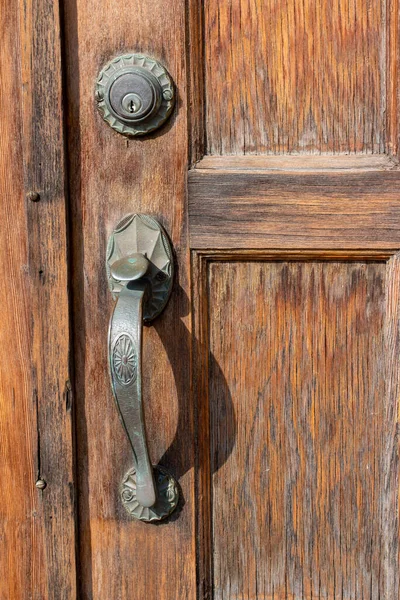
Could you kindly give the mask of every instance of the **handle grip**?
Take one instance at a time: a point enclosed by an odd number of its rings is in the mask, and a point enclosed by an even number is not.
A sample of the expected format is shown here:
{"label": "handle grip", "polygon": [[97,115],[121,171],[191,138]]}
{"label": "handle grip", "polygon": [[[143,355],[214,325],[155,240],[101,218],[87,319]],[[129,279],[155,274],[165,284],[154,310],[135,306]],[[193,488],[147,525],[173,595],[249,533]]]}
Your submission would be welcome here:
{"label": "handle grip", "polygon": [[164,519],[176,508],[178,500],[177,483],[161,466],[152,467],[149,456],[142,400],[142,332],[144,319],[149,322],[162,311],[167,303],[172,283],[172,255],[168,240],[159,223],[147,215],[129,215],[118,224],[110,238],[107,255],[107,273],[111,290],[117,302],[110,321],[108,346],[111,383],[112,389],[121,420],[132,449],[134,460],[134,468],[129,470],[123,479],[121,495],[123,503],[129,514],[143,521],[152,521]]}

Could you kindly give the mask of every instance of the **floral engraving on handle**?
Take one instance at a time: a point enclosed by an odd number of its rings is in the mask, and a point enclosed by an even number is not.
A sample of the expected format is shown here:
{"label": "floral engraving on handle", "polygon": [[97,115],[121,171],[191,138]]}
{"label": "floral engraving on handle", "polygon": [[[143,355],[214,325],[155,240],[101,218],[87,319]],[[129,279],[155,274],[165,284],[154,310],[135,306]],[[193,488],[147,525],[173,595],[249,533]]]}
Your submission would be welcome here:
{"label": "floral engraving on handle", "polygon": [[129,335],[124,333],[118,337],[114,344],[112,355],[112,365],[115,376],[121,385],[128,385],[136,381],[137,375],[137,367],[138,361],[136,351],[132,340]]}

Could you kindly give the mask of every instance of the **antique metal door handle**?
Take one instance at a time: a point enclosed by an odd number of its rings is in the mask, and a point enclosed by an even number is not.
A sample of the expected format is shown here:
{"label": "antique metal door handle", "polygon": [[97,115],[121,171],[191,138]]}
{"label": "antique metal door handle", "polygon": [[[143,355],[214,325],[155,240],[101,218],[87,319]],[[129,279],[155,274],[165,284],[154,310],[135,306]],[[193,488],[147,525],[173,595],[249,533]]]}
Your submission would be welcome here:
{"label": "antique metal door handle", "polygon": [[111,291],[117,302],[110,322],[108,347],[111,382],[113,393],[122,423],[128,437],[134,455],[134,468],[129,470],[123,478],[121,493],[122,501],[129,514],[143,521],[161,520],[169,515],[177,507],[178,497],[177,484],[164,468],[151,465],[148,452],[142,402],[142,336],[143,322],[149,322],[161,313],[169,298],[173,276],[173,264],[171,248],[167,236],[158,222],[147,215],[128,215],[119,222],[110,237],[107,250],[106,270]]}

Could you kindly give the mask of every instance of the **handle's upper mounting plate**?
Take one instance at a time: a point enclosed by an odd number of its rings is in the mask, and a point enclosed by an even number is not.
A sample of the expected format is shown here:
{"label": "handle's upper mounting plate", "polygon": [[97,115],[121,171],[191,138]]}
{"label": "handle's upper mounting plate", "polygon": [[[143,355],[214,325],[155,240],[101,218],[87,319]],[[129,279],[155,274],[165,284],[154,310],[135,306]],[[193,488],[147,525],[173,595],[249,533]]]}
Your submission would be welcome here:
{"label": "handle's upper mounting plate", "polygon": [[165,68],[157,60],[141,54],[132,53],[116,57],[103,67],[97,79],[95,95],[98,108],[104,119],[115,131],[127,136],[139,136],[144,135],[158,128],[164,123],[171,113],[175,103],[175,94],[173,81]]}
{"label": "handle's upper mounting plate", "polygon": [[171,245],[164,230],[157,221],[148,215],[130,214],[121,219],[110,236],[107,248],[106,270],[110,289],[115,300],[126,282],[114,278],[111,267],[118,260],[131,255],[142,254],[150,263],[144,278],[149,284],[150,293],[144,307],[144,321],[149,322],[161,313],[168,301],[171,291],[173,280],[173,265]]}

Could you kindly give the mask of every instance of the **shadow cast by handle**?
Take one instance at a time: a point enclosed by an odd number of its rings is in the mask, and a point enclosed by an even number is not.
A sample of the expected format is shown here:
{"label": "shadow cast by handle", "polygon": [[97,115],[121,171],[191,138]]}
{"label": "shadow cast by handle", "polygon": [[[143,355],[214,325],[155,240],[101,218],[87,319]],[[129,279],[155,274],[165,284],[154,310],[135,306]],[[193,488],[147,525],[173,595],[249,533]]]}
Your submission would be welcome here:
{"label": "shadow cast by handle", "polygon": [[[188,447],[189,440],[186,432],[193,412],[197,414],[196,406],[191,407],[191,402],[198,403],[200,399],[190,397],[190,387],[189,383],[190,361],[189,348],[199,342],[180,319],[189,313],[189,300],[185,292],[175,280],[173,291],[174,312],[166,308],[166,313],[173,314],[175,319],[173,323],[168,323],[168,317],[164,320],[156,320],[153,325],[159,336],[167,354],[172,369],[176,387],[178,402],[178,420],[175,437],[159,461],[164,466],[169,469],[176,479],[180,479],[198,462],[209,460],[211,476],[223,466],[229,457],[235,444],[236,434],[236,422],[234,409],[228,384],[220,367],[213,355],[209,352],[208,361],[209,385],[218,394],[219,418],[213,420],[210,414],[210,445],[208,456],[195,456],[198,451],[193,438],[193,453]],[[200,352],[196,352],[197,348],[192,348],[192,355],[200,357]],[[225,443],[214,447],[216,440],[224,440]],[[200,424],[196,423],[195,429],[202,435]],[[188,355],[182,357],[182,348],[187,349]],[[195,370],[200,365],[192,365]],[[176,321],[177,313],[180,318]]]}

